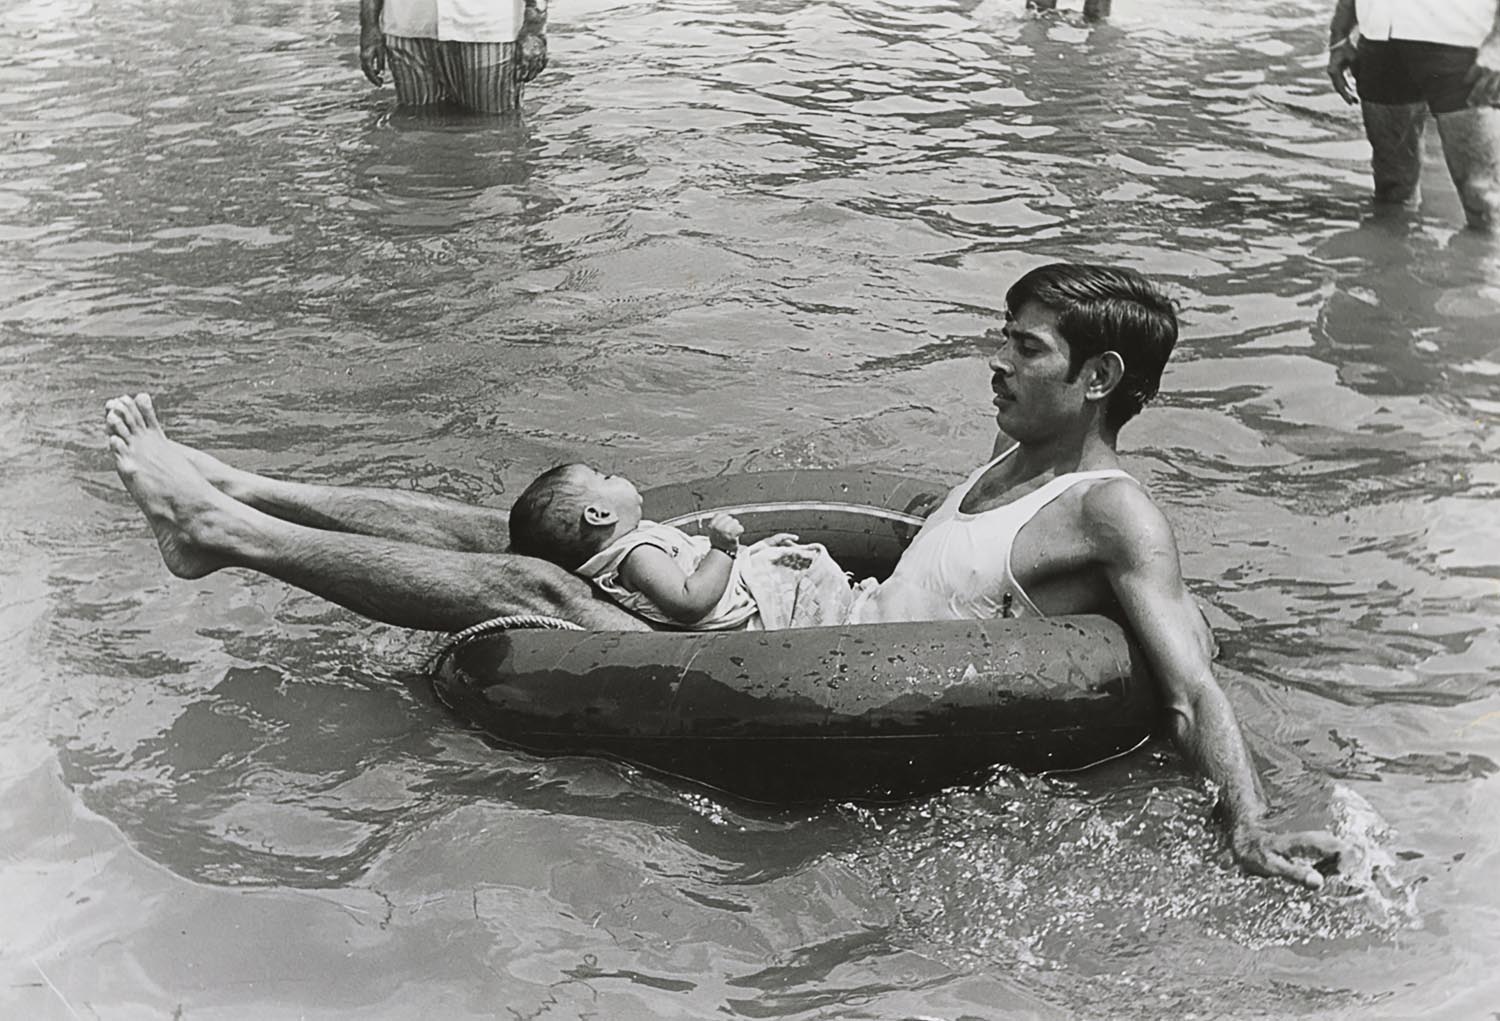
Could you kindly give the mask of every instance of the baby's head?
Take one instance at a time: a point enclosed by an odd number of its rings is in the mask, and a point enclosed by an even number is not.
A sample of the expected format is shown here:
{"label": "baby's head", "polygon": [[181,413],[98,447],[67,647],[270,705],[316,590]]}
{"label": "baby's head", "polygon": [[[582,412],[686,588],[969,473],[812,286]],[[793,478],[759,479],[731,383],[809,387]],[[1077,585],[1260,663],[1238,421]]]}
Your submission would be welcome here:
{"label": "baby's head", "polygon": [[543,559],[573,571],[613,540],[637,527],[641,519],[641,497],[635,486],[622,476],[606,475],[587,465],[572,462],[552,468],[535,479],[516,500],[510,514],[510,551]]}

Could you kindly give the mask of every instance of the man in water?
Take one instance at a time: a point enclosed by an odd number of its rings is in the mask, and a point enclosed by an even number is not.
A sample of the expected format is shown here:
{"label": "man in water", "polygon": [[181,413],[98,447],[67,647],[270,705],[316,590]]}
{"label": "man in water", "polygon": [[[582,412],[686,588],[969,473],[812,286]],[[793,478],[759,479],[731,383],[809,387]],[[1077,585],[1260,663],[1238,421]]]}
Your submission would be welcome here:
{"label": "man in water", "polygon": [[[1154,393],[1178,332],[1172,305],[1141,275],[1126,269],[1058,264],[1031,271],[1010,289],[1001,344],[991,358],[1000,453],[952,491],[920,532],[888,581],[863,595],[852,616],[857,622],[1082,613],[1109,613],[1132,630],[1150,661],[1176,743],[1194,768],[1218,786],[1231,849],[1246,870],[1320,887],[1323,878],[1312,863],[1338,855],[1343,845],[1325,832],[1278,833],[1266,828],[1267,803],[1229,702],[1213,677],[1209,631],[1184,583],[1171,526],[1147,494],[1119,465],[1117,431]],[[504,512],[401,491],[317,486],[279,481],[236,469],[165,437],[147,395],[110,400],[105,425],[117,472],[149,521],[169,570],[189,579],[229,566],[261,571],[374,619],[409,628],[456,631],[494,616],[527,612],[567,617],[591,629],[643,630],[645,624],[595,597],[580,578],[541,560],[507,553]]]}
{"label": "man in water", "polygon": [[360,0],[360,66],[367,79],[376,86],[383,84],[383,71],[389,67],[400,106],[421,106],[449,103],[477,113],[502,113],[520,109],[522,85],[539,75],[548,61],[545,37],[548,0]]}
{"label": "man in water", "polygon": [[1371,146],[1376,204],[1415,206],[1419,201],[1423,130],[1430,111],[1437,123],[1446,162],[1471,228],[1490,231],[1500,228],[1500,0],[1338,0],[1330,23],[1328,72],[1336,91],[1348,104],[1360,103],[1366,135]]}

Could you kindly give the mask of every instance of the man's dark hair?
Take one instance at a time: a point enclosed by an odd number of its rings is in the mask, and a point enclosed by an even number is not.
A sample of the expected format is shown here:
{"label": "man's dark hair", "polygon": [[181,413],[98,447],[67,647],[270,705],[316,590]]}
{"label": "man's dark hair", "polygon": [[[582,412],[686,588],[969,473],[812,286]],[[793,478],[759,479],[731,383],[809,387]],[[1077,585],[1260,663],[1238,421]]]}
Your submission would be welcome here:
{"label": "man's dark hair", "polygon": [[579,463],[566,463],[551,468],[532,481],[512,505],[509,522],[511,552],[544,559],[570,571],[575,570],[598,551],[601,539],[608,534],[607,530],[591,529],[584,525],[583,516],[588,494],[575,480],[576,471],[588,467]]}
{"label": "man's dark hair", "polygon": [[1131,269],[1088,264],[1054,263],[1031,270],[1014,283],[1006,294],[1006,305],[1012,316],[1033,301],[1057,314],[1057,330],[1070,348],[1069,381],[1076,379],[1086,359],[1113,349],[1124,363],[1124,377],[1105,402],[1104,425],[1114,433],[1158,393],[1161,375],[1179,334],[1175,305],[1143,275]]}

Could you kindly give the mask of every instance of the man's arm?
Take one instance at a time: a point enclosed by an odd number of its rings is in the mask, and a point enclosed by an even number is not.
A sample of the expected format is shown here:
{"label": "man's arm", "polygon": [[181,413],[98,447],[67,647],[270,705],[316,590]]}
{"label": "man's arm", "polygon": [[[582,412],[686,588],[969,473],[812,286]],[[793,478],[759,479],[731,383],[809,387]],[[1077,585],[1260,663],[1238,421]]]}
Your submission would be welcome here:
{"label": "man's arm", "polygon": [[1351,70],[1356,54],[1356,47],[1352,37],[1357,25],[1355,0],[1337,0],[1329,28],[1329,44],[1327,72],[1336,91],[1349,104],[1359,102]]}
{"label": "man's arm", "polygon": [[381,27],[384,0],[360,0],[360,48],[359,53],[361,70],[372,84],[379,86],[383,83],[383,74],[386,64],[386,53]]}
{"label": "man's arm", "polygon": [[548,10],[548,0],[524,0],[523,23],[522,32],[532,32],[541,33],[545,32]]}
{"label": "man's arm", "polygon": [[1497,7],[1495,21],[1487,37],[1478,48],[1474,64],[1468,74],[1472,86],[1467,101],[1470,107],[1491,106],[1500,106],[1500,7]]}
{"label": "man's arm", "polygon": [[547,45],[545,32],[547,19],[548,0],[525,0],[522,26],[516,41],[519,62],[518,73],[521,82],[527,82],[538,76],[547,64]]}
{"label": "man's arm", "polygon": [[1210,663],[1212,644],[1207,627],[1181,577],[1179,554],[1168,522],[1147,495],[1136,485],[1123,479],[1094,486],[1084,497],[1084,526],[1090,530],[1100,562],[1161,687],[1168,723],[1177,745],[1194,769],[1217,785],[1232,850],[1239,864],[1251,873],[1287,878],[1315,888],[1322,885],[1321,873],[1300,858],[1322,859],[1340,853],[1343,843],[1323,831],[1288,834],[1271,832],[1264,823],[1268,805],[1232,708],[1213,675]]}

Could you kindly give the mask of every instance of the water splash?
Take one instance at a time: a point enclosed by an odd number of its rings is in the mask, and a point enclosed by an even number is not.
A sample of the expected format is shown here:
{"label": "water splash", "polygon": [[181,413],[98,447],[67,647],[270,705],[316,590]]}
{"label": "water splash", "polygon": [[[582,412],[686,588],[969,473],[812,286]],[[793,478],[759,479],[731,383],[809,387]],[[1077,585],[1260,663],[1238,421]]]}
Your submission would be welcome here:
{"label": "water splash", "polygon": [[1243,1002],[1290,1007],[1282,998],[1294,995],[1300,1007],[1346,1004],[1355,993],[1295,987],[1258,974],[1265,953],[1293,959],[1336,946],[1379,944],[1416,923],[1415,886],[1404,881],[1383,845],[1391,831],[1358,793],[1343,787],[1335,794],[1335,828],[1357,851],[1354,868],[1319,892],[1245,875],[1235,865],[1212,819],[1212,797],[1197,785],[1137,785],[1095,792],[1065,781],[1001,771],[983,788],[951,791],[909,808],[865,812],[866,825],[880,833],[853,855],[899,907],[895,942],[964,970],[1017,972],[1055,998],[1114,1001],[1114,1016],[1149,1016],[1170,1004],[1185,1010],[1234,986]]}

